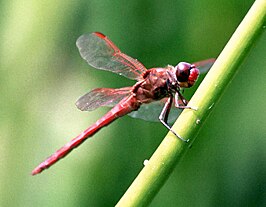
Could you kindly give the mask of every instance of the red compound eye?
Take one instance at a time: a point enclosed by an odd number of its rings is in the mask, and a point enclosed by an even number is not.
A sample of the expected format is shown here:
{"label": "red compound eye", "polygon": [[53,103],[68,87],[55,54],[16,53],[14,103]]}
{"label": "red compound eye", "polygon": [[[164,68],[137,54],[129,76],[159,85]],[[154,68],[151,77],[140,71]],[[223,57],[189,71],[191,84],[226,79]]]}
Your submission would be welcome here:
{"label": "red compound eye", "polygon": [[176,71],[176,77],[179,82],[181,87],[189,87],[193,86],[197,79],[199,75],[199,71],[195,66],[195,65],[184,62],[181,62],[175,67]]}
{"label": "red compound eye", "polygon": [[197,69],[193,64],[192,67],[190,71],[190,74],[188,78],[188,83],[189,87],[193,86],[196,81],[198,78],[200,72],[199,69]]}

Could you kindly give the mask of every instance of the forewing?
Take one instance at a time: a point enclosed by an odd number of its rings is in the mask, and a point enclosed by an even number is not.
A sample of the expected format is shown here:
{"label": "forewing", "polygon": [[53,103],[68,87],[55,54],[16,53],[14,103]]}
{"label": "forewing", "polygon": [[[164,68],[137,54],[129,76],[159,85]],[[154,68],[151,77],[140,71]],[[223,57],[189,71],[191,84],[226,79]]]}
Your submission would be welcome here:
{"label": "forewing", "polygon": [[97,109],[98,107],[105,106],[112,107],[121,101],[122,99],[130,94],[131,87],[126,87],[118,89],[108,88],[97,88],[91,91],[78,99],[76,103],[77,108],[83,111],[91,111]]}
{"label": "forewing", "polygon": [[214,63],[216,59],[212,58],[210,59],[209,59],[193,63],[200,71],[201,74],[205,74],[204,73],[208,72],[208,71]]}
{"label": "forewing", "polygon": [[96,33],[87,34],[80,36],[77,41],[76,44],[79,50],[81,57],[86,60],[88,64],[98,69],[110,71],[126,77],[130,79],[138,80],[142,80],[142,74],[147,70],[144,65],[135,59],[132,58],[121,52],[113,42],[104,35],[98,32],[94,32]]}
{"label": "forewing", "polygon": [[[140,108],[136,111],[134,111],[129,114],[128,115],[134,118],[137,118],[142,119],[146,121],[158,122],[159,121],[159,117],[167,98],[164,98],[164,99],[147,104],[142,104]],[[182,110],[175,107],[174,104],[173,105],[171,108],[168,118],[168,123],[172,123],[175,121],[182,111]]]}

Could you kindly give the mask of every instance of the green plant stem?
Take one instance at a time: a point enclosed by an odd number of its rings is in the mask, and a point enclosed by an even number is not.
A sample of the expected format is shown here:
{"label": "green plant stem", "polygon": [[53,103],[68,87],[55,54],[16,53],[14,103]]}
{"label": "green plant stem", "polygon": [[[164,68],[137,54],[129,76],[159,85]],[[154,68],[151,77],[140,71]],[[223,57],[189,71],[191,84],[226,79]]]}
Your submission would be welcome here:
{"label": "green plant stem", "polygon": [[[211,69],[199,87],[190,101],[189,105],[197,108],[198,110],[187,109],[183,111],[174,125],[173,128],[178,134],[187,139],[189,138],[191,143],[193,142],[202,124],[206,119],[221,96],[225,89],[232,79],[244,58],[255,41],[257,36],[262,32],[266,14],[266,0],[257,0],[253,5],[235,32]],[[117,204],[116,206],[122,207],[135,206],[146,206],[150,203],[171,173],[175,166],[180,160],[187,150],[189,145],[179,140],[170,131],[152,156],[146,165]]]}

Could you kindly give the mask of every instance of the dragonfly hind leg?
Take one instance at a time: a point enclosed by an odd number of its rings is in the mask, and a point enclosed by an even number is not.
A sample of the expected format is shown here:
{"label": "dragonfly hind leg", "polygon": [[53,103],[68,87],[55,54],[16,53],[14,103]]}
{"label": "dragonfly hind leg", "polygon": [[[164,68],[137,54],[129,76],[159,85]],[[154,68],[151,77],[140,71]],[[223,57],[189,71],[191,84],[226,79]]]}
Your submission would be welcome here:
{"label": "dragonfly hind leg", "polygon": [[181,140],[185,142],[189,142],[189,140],[186,140],[179,135],[173,130],[171,128],[167,122],[169,113],[172,105],[173,98],[174,97],[170,96],[165,104],[161,113],[159,117],[160,122],[170,131],[177,137]]}

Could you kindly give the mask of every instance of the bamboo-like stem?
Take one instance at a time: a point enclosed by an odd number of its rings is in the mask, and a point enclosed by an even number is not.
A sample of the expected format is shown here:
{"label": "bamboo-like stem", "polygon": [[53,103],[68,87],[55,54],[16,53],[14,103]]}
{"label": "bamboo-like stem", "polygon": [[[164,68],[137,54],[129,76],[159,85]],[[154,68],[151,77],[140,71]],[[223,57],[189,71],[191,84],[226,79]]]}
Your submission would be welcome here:
{"label": "bamboo-like stem", "polygon": [[[238,67],[241,63],[258,36],[262,32],[266,14],[266,0],[256,0],[251,8],[217,59],[217,60],[199,87],[190,101],[189,106],[195,107],[199,110],[194,110],[188,109],[184,110],[172,128],[181,136],[193,142],[202,124],[206,119],[221,96],[237,71]],[[175,166],[180,160],[187,150],[189,145],[176,138],[170,131],[146,165],[117,204],[116,207],[142,206],[146,206],[150,203],[169,176]]]}

